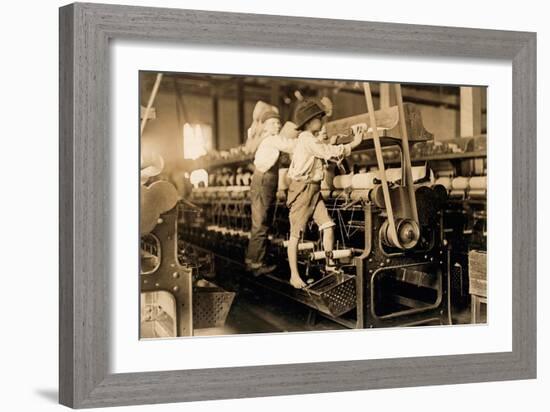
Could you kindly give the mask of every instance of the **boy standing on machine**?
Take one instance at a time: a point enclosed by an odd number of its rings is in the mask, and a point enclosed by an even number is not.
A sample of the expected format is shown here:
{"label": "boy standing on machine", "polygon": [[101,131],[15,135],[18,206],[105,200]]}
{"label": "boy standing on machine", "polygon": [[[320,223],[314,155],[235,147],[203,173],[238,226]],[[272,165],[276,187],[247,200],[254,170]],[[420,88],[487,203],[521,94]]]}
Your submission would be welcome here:
{"label": "boy standing on machine", "polygon": [[[292,179],[288,191],[287,204],[289,208],[290,234],[287,251],[291,275],[290,280],[291,285],[296,288],[302,288],[306,286],[299,273],[297,259],[299,241],[308,221],[312,216],[322,234],[324,251],[329,251],[333,250],[335,224],[329,215],[320,193],[320,186],[324,176],[324,161],[340,161],[345,157],[350,155],[352,149],[359,145],[362,141],[362,133],[355,133],[352,143],[336,145],[322,143],[320,134],[323,125],[322,120],[326,113],[324,107],[315,100],[304,100],[297,108],[295,117],[296,117],[297,130],[301,131],[298,137],[296,146],[293,153],[292,160],[287,176]],[[334,262],[327,259],[326,272],[335,270]]]}

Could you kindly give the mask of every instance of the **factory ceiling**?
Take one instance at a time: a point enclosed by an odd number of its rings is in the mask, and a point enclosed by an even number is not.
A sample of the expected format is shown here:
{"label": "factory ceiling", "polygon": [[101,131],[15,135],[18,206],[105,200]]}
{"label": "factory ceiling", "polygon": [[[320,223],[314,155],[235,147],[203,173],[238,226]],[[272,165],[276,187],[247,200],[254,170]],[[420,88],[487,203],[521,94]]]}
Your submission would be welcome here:
{"label": "factory ceiling", "polygon": [[[175,91],[180,94],[203,96],[215,96],[222,99],[238,99],[241,93],[243,99],[249,101],[270,100],[275,92],[283,98],[290,98],[297,89],[305,96],[313,96],[320,92],[325,95],[340,93],[348,93],[362,95],[363,91],[357,82],[349,81],[306,79],[293,79],[252,76],[216,75],[186,73],[165,73],[163,81],[160,87],[160,92],[171,93]],[[403,96],[406,101],[433,106],[458,109],[460,97],[459,86],[437,86],[417,84],[403,84]],[[140,85],[143,97],[152,89],[156,76],[156,72],[141,72],[141,80]],[[379,83],[373,83],[373,96],[379,96]]]}

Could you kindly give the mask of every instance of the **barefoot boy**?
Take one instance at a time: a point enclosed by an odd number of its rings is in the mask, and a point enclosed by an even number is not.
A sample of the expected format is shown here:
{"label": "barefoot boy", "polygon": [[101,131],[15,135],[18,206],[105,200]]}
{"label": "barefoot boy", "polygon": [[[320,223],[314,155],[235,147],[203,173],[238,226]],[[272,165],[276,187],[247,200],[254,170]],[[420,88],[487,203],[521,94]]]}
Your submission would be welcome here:
{"label": "barefoot boy", "polygon": [[[335,224],[329,215],[320,193],[320,185],[324,175],[324,166],[323,161],[338,161],[349,155],[352,149],[360,144],[362,140],[362,134],[355,134],[353,142],[343,145],[334,145],[323,143],[319,138],[319,133],[322,128],[322,119],[326,113],[322,105],[314,100],[302,101],[296,112],[296,119],[297,129],[301,131],[293,155],[288,175],[292,180],[288,191],[287,204],[289,208],[290,234],[287,253],[291,272],[290,283],[296,288],[302,288],[306,285],[301,278],[298,270],[297,259],[298,243],[308,221],[312,216],[323,235],[323,247],[325,251],[331,251],[334,243],[334,228]],[[332,262],[327,261],[327,270],[331,269]]]}

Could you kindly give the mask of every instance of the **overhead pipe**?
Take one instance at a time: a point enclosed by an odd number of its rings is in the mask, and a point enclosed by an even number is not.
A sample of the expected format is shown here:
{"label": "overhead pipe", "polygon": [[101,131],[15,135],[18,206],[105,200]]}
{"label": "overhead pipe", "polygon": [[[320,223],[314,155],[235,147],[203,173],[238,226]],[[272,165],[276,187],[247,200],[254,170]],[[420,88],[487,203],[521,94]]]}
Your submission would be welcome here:
{"label": "overhead pipe", "polygon": [[162,73],[158,73],[147,105],[144,115],[141,121],[140,132],[140,134],[143,134],[144,129],[147,123],[149,113],[156,97],[159,88],[163,75]]}

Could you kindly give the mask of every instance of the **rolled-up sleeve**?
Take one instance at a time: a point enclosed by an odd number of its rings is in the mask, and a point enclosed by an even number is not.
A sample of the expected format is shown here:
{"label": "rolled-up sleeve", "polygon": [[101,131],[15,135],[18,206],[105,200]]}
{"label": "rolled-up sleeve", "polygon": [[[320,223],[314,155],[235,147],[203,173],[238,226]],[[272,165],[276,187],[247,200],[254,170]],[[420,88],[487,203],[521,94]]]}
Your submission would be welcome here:
{"label": "rolled-up sleeve", "polygon": [[324,143],[314,138],[307,139],[307,147],[310,152],[316,157],[321,158],[327,160],[337,160],[343,157],[350,155],[351,151],[351,145],[349,144],[332,145]]}
{"label": "rolled-up sleeve", "polygon": [[279,136],[273,140],[273,145],[281,152],[292,154],[295,148],[297,143],[297,139],[293,138],[290,138]]}

